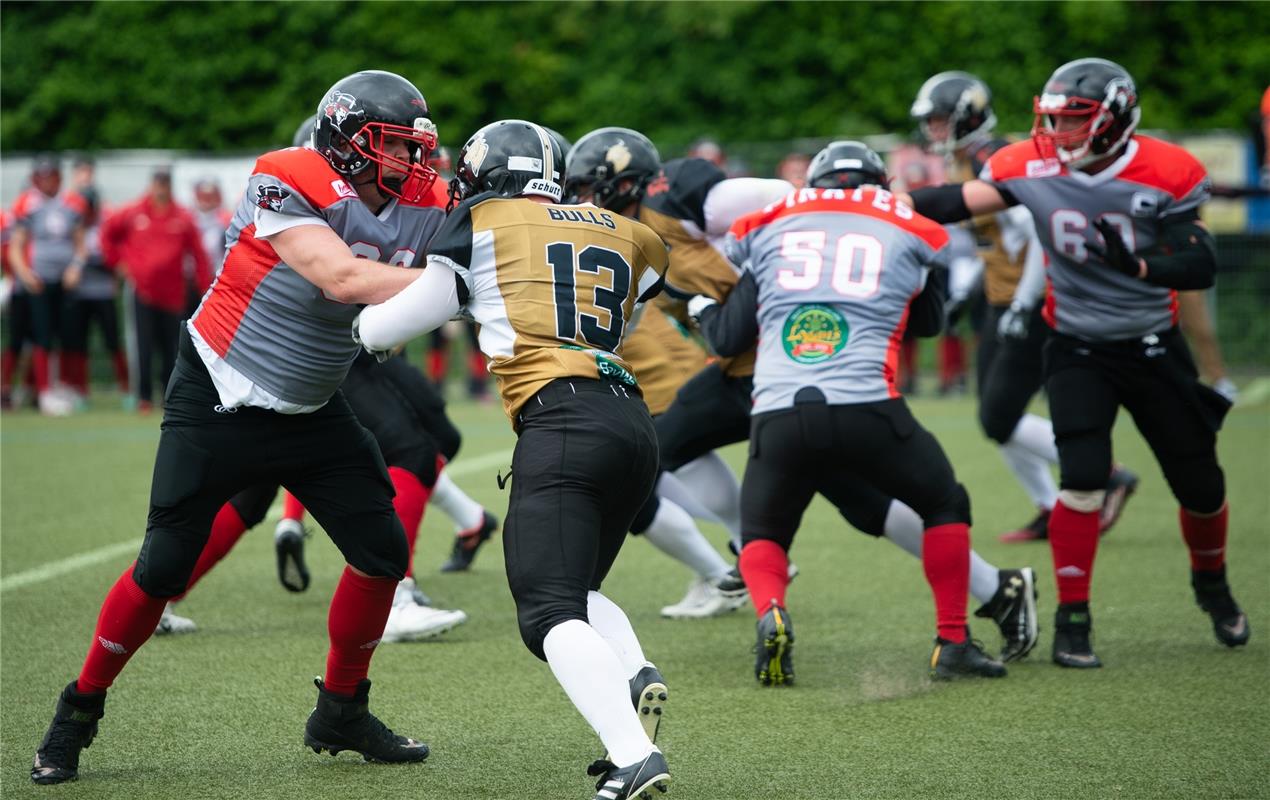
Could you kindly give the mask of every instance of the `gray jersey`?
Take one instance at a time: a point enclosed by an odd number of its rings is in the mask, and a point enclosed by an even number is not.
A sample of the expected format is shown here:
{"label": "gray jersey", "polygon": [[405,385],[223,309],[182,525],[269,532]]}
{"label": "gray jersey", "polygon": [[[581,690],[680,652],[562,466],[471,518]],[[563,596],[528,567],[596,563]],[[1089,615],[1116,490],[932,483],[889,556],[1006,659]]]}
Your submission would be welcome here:
{"label": "gray jersey", "polygon": [[439,188],[419,205],[393,200],[377,215],[360,200],[354,189],[313,149],[290,148],[261,156],[226,233],[228,248],[222,269],[189,324],[219,358],[258,387],[286,403],[312,407],[326,403],[344,379],[359,349],[351,337],[351,325],[360,307],[336,302],[281,260],[266,237],[294,225],[319,224],[332,228],[357,256],[407,268],[419,264],[428,242],[445,217]]}
{"label": "gray jersey", "polygon": [[1149,137],[1133,136],[1121,157],[1097,175],[1068,170],[1055,159],[1043,159],[1031,141],[1019,142],[996,152],[985,166],[981,178],[1005,190],[1032,213],[1039,240],[1046,252],[1048,285],[1044,311],[1045,321],[1059,332],[1089,341],[1109,341],[1136,338],[1168,329],[1177,323],[1176,291],[1129,277],[1099,262],[1085,246],[1101,237],[1092,223],[1101,217],[1117,228],[1131,251],[1143,252],[1154,246],[1162,223],[1170,217],[1193,214],[1210,196],[1210,184],[1203,166],[1183,148]]}
{"label": "gray jersey", "polygon": [[78,287],[75,291],[76,296],[85,300],[108,300],[115,297],[117,289],[117,281],[115,275],[106,265],[103,258],[99,236],[99,228],[95,225],[85,231],[87,257]]}
{"label": "gray jersey", "polygon": [[87,210],[87,205],[79,195],[68,192],[50,198],[33,187],[21,194],[15,204],[13,210],[15,224],[25,229],[29,237],[29,266],[42,281],[58,282],[74,257],[73,235],[77,227],[81,225]]}
{"label": "gray jersey", "polygon": [[899,347],[906,325],[910,301],[923,289],[930,267],[946,264],[949,236],[941,226],[896,203],[889,192],[871,187],[853,190],[805,189],[737,221],[729,232],[728,256],[753,276],[757,292],[759,342],[753,392],[754,414],[790,407],[800,388],[817,387],[832,405],[872,402],[899,396],[895,384]]}

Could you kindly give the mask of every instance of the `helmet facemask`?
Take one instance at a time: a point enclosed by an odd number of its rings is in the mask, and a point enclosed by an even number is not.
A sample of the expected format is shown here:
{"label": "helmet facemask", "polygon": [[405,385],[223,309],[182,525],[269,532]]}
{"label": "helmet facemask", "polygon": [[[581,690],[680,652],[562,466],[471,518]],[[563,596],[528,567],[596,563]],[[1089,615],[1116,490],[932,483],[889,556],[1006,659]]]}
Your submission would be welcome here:
{"label": "helmet facemask", "polygon": [[[418,203],[424,198],[439,174],[427,163],[428,157],[438,144],[435,125],[425,117],[418,117],[413,127],[379,122],[367,122],[350,138],[332,135],[333,144],[346,146],[345,152],[350,161],[360,164],[360,168],[351,172],[349,177],[361,174],[370,168],[374,167],[376,185],[382,193],[412,203]],[[408,152],[407,160],[389,152],[384,142],[390,136],[405,141]],[[385,168],[401,174],[385,176]],[[360,158],[352,157],[355,152]]]}
{"label": "helmet facemask", "polygon": [[[1106,96],[1101,100],[1055,93],[1046,93],[1034,99],[1035,120],[1031,135],[1042,157],[1056,159],[1070,168],[1078,169],[1118,153],[1124,146],[1136,128],[1141,114],[1130,86],[1121,80],[1108,83]],[[1084,119],[1079,125],[1058,130],[1058,119]]]}

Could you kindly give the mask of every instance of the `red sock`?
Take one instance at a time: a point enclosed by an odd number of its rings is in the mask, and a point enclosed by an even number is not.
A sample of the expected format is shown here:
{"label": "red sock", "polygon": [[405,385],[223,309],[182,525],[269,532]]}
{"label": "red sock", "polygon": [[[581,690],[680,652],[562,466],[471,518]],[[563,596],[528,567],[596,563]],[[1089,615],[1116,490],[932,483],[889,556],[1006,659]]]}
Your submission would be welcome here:
{"label": "red sock", "polygon": [[288,491],[284,490],[283,494],[284,508],[282,518],[287,520],[302,521],[305,514],[305,510],[303,504]]}
{"label": "red sock", "polygon": [[13,350],[5,349],[0,356],[0,386],[5,391],[9,391],[12,386],[12,381],[17,362],[17,358],[16,354]]}
{"label": "red sock", "polygon": [[1099,511],[1083,512],[1072,510],[1060,500],[1055,505],[1049,520],[1048,534],[1052,555],[1060,604],[1088,602],[1092,571],[1099,539]]}
{"label": "red sock", "polygon": [[112,363],[119,391],[125,393],[129,390],[129,377],[127,361],[123,350],[112,353]]}
{"label": "red sock", "polygon": [[42,393],[48,390],[50,384],[49,375],[49,355],[46,349],[39,347],[34,347],[32,353],[32,367],[34,374],[34,382],[37,393]]}
{"label": "red sock", "polygon": [[953,335],[946,335],[940,339],[940,374],[941,386],[948,386],[955,382],[965,371],[964,347],[960,337]]}
{"label": "red sock", "polygon": [[1223,568],[1228,526],[1228,503],[1224,503],[1218,512],[1208,515],[1201,515],[1179,507],[1179,518],[1183,537],[1189,550],[1192,570],[1199,571],[1214,571]]}
{"label": "red sock", "polygon": [[969,584],[969,561],[970,543],[969,526],[965,523],[949,523],[925,529],[922,546],[922,560],[925,576],[932,590],[935,605],[938,637],[958,644],[966,639],[966,607]]}
{"label": "red sock", "polygon": [[247,526],[233,505],[227,502],[220,510],[214,520],[209,538],[195,566],[185,591],[178,599],[182,599],[194,586],[202,576],[227,555],[247,530]]}
{"label": "red sock", "polygon": [[428,372],[429,376],[434,383],[442,383],[446,377],[447,367],[447,357],[444,349],[431,349],[428,354]]}
{"label": "red sock", "polygon": [[149,639],[161,617],[167,601],[162,598],[151,597],[136,584],[132,572],[135,564],[129,566],[110,590],[103,602],[90,648],[78,679],[77,690],[82,693],[104,692],[109,688],[135,651]]}
{"label": "red sock", "polygon": [[487,380],[488,370],[484,355],[480,352],[472,352],[469,357],[469,370],[471,378],[481,381]]}
{"label": "red sock", "polygon": [[61,351],[61,362],[63,377],[66,383],[82,395],[86,396],[88,392],[87,379],[87,358],[85,353],[74,351]]}
{"label": "red sock", "polygon": [[747,543],[742,550],[737,564],[749,591],[757,616],[762,617],[773,604],[785,607],[785,597],[788,584],[788,557],[786,551],[775,541],[759,539]]}
{"label": "red sock", "polygon": [[346,567],[338,584],[331,602],[328,620],[330,644],[324,681],[325,688],[334,693],[352,696],[359,682],[367,677],[371,658],[385,627],[398,582],[390,578],[374,578],[356,574],[351,567]]}
{"label": "red sock", "polygon": [[415,474],[404,468],[394,466],[387,469],[396,492],[393,502],[396,513],[404,528],[410,555],[410,563],[406,575],[410,578],[413,574],[413,557],[417,536],[431,491],[426,488]]}

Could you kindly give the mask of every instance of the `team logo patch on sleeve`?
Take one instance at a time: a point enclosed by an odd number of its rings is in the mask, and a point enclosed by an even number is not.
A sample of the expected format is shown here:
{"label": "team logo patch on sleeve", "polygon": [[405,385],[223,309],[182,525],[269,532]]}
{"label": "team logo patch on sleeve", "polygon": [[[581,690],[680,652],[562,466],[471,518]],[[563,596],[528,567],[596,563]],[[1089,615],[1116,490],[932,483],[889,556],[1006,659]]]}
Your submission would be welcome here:
{"label": "team logo patch on sleeve", "polygon": [[286,199],[292,195],[290,191],[276,184],[261,184],[256,191],[256,204],[259,208],[281,213]]}
{"label": "team logo patch on sleeve", "polygon": [[833,307],[819,304],[797,306],[786,318],[782,332],[782,342],[786,355],[792,360],[801,364],[815,364],[828,360],[844,349],[849,335],[849,329],[845,317]]}

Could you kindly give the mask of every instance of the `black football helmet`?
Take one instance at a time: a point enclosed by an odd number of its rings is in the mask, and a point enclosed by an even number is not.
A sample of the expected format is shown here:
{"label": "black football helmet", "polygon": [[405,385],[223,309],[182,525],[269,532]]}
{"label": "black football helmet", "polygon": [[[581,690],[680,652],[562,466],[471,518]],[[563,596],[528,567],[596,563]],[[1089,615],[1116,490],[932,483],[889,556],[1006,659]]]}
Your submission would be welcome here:
{"label": "black football helmet", "polygon": [[[352,74],[335,83],[324,96],[317,109],[311,144],[338,173],[350,179],[374,169],[374,179],[383,193],[413,202],[421,200],[437,177],[437,172],[427,165],[428,155],[437,145],[436,127],[429,118],[427,104],[419,90],[405,78],[390,72],[369,70]],[[385,147],[385,136],[405,140],[409,154],[406,160],[390,154]],[[385,167],[404,175],[385,175]]]}
{"label": "black football helmet", "polygon": [[[970,73],[958,71],[946,71],[932,76],[922,85],[911,107],[910,113],[918,122],[921,133],[932,151],[949,155],[975,142],[985,140],[996,125],[996,118],[991,106],[991,91],[985,82]],[[935,130],[931,123],[934,118],[946,119],[946,128],[942,131]]]}
{"label": "black football helmet", "polygon": [[502,120],[482,127],[469,138],[460,152],[454,177],[450,182],[450,209],[475,193],[493,192],[504,197],[531,195],[544,196],[556,202],[562,201],[565,179],[565,154],[558,140],[539,125],[521,120]]}
{"label": "black football helmet", "polygon": [[648,184],[661,168],[660,156],[652,142],[642,134],[629,128],[607,127],[592,131],[582,136],[569,152],[567,163],[569,177],[566,187],[567,202],[576,203],[589,194],[595,204],[604,208],[620,212],[632,204],[640,201]]}
{"label": "black football helmet", "polygon": [[816,188],[843,189],[871,185],[888,188],[889,182],[884,162],[878,154],[860,141],[836,141],[831,143],[814,156],[808,168],[807,186]]}
{"label": "black football helmet", "polygon": [[[1134,80],[1124,67],[1104,59],[1085,58],[1065,64],[1057,69],[1046,82],[1042,94],[1034,99],[1035,120],[1031,136],[1043,156],[1057,159],[1071,168],[1079,168],[1118,153],[1126,146],[1141,117]],[[1059,119],[1075,120],[1079,123],[1060,126]]]}
{"label": "black football helmet", "polygon": [[317,121],[317,116],[305,118],[294,133],[291,146],[294,147],[304,147],[312,145],[312,139]]}

